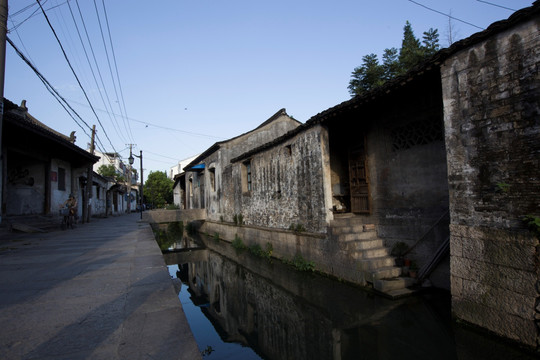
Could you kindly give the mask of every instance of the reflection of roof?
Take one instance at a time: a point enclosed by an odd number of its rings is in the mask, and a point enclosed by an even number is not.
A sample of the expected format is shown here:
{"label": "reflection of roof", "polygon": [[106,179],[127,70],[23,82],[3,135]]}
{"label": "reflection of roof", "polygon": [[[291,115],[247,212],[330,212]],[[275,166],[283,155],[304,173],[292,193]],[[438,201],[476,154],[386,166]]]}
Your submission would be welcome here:
{"label": "reflection of roof", "polygon": [[4,125],[7,131],[3,131],[3,140],[5,144],[20,142],[20,136],[24,135],[29,147],[36,146],[29,137],[46,141],[48,146],[46,149],[53,155],[59,158],[67,158],[77,164],[90,163],[94,163],[99,160],[98,156],[93,155],[77,146],[66,136],[45,125],[29,114],[26,107],[20,107],[8,100],[4,98]]}

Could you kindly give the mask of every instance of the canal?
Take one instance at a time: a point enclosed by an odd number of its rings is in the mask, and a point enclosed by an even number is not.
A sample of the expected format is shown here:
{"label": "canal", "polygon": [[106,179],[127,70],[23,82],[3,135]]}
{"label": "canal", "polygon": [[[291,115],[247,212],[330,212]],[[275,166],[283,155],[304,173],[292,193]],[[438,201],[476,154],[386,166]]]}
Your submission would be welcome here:
{"label": "canal", "polygon": [[459,325],[452,321],[450,309],[450,297],[447,291],[428,289],[413,296],[397,300],[388,299],[361,288],[311,272],[301,271],[291,265],[246,249],[238,250],[229,243],[210,237],[197,235],[184,237],[179,241],[158,239],[185,313],[204,359],[293,359],[298,360],[335,359],[535,359],[532,355],[498,339]]}

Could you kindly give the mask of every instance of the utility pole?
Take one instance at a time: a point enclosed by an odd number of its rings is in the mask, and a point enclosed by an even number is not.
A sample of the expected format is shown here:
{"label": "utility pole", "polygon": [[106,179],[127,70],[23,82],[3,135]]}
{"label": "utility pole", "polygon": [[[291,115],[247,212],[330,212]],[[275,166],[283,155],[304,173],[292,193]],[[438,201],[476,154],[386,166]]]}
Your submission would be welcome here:
{"label": "utility pole", "polygon": [[139,156],[135,155],[133,155],[130,148],[130,156],[128,160],[129,160],[130,165],[133,165],[134,161],[134,160],[133,156],[140,158],[140,174],[141,178],[140,183],[139,199],[140,209],[140,218],[142,221],[143,203],[143,181],[144,183],[143,176],[143,159],[142,150],[140,150],[140,154]]}
{"label": "utility pole", "polygon": [[128,198],[127,210],[128,214],[131,213],[131,195],[132,175],[132,163],[133,165],[132,156],[132,145],[134,144],[129,144],[130,152],[130,157],[128,160],[129,164],[128,173],[128,182],[127,187],[128,191],[128,195],[127,200]]}
{"label": "utility pole", "polygon": [[[91,212],[91,199],[93,196],[92,192],[93,184],[93,164],[90,164],[87,170],[87,174],[86,197],[86,213],[83,208],[83,222],[90,222]],[[95,148],[95,125],[93,125],[92,130],[91,142],[89,151],[93,156]]]}
{"label": "utility pole", "polygon": [[7,27],[8,9],[8,0],[0,0],[0,223],[2,222],[4,198],[4,188],[6,175],[5,170],[3,146],[2,138],[3,134],[4,95],[5,70],[6,48]]}

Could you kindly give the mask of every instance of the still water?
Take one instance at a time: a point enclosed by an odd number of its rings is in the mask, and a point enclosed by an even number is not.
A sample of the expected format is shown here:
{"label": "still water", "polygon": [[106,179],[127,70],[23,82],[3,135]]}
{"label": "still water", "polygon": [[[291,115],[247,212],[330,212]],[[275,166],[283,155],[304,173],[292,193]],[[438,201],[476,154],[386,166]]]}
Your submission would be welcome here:
{"label": "still water", "polygon": [[164,256],[177,287],[183,308],[204,359],[292,359],[299,360],[334,359],[533,359],[533,356],[498,340],[457,325],[451,319],[449,293],[431,290],[401,300],[389,300],[360,288],[312,273],[300,272],[278,260],[269,260],[252,254],[248,251],[238,252],[228,243],[210,238],[197,236],[168,246]]}

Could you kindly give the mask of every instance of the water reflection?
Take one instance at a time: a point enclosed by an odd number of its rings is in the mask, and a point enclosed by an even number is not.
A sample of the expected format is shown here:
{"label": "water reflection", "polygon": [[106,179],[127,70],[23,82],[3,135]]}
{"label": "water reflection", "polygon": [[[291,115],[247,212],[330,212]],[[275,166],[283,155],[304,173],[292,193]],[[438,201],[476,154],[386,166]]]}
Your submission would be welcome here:
{"label": "water reflection", "polygon": [[[301,273],[278,261],[270,262],[247,252],[237,253],[229,244],[209,238],[201,238],[193,243],[204,243],[208,249],[187,251],[165,255],[168,265],[178,264],[176,275],[183,285],[179,295],[193,332],[201,350],[212,350],[204,355],[211,359],[375,359],[526,359],[531,357],[505,345],[469,331],[453,326],[450,313],[450,300],[447,292],[431,292],[401,300],[389,300],[354,287],[311,273]],[[208,318],[222,342],[236,344],[237,350],[221,349],[208,328],[201,330],[202,319],[195,316]],[[207,335],[202,341],[197,332]],[[249,346],[253,351],[245,352],[245,346]]]}

